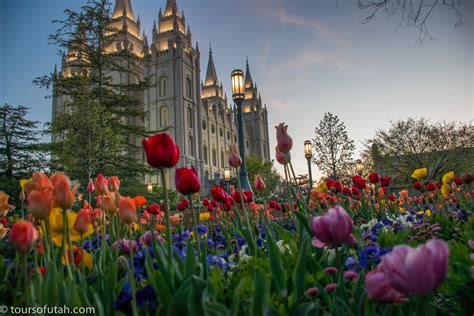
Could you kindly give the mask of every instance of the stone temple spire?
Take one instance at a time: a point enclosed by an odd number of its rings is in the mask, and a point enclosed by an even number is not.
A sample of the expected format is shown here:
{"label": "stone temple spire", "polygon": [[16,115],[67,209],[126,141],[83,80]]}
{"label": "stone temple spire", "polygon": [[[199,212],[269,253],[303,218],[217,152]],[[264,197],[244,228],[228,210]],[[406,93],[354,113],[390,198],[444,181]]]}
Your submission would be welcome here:
{"label": "stone temple spire", "polygon": [[164,14],[165,17],[168,16],[174,15],[175,14],[179,16],[179,12],[177,7],[176,0],[167,0],[166,6]]}
{"label": "stone temple spire", "polygon": [[116,0],[115,7],[113,13],[113,19],[124,16],[123,12],[125,12],[127,17],[133,20],[134,20],[134,16],[131,4],[131,0]]}
{"label": "stone temple spire", "polygon": [[250,73],[248,59],[247,57],[246,62],[246,68],[245,81],[244,86],[246,89],[254,87],[253,86],[253,81]]}
{"label": "stone temple spire", "polygon": [[211,46],[210,45],[209,52],[209,58],[208,63],[205,80],[204,83],[205,86],[217,85],[218,81],[217,75],[213,61],[212,50]]}

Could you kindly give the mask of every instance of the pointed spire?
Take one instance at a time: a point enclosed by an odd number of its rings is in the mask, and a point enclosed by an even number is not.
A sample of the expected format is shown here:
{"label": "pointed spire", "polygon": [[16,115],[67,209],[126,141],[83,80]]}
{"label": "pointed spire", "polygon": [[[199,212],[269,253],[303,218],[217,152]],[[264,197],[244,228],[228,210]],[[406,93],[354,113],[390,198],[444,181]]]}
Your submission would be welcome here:
{"label": "pointed spire", "polygon": [[131,4],[131,0],[116,0],[115,7],[113,13],[113,19],[120,17],[124,17],[125,16],[133,20],[134,20],[134,16]]}
{"label": "pointed spire", "polygon": [[209,50],[209,58],[208,63],[205,80],[205,85],[208,86],[217,84],[218,80],[214,64],[212,54],[212,48],[210,43]]}
{"label": "pointed spire", "polygon": [[159,20],[161,20],[163,16],[162,14],[162,10],[160,6],[159,13]]}
{"label": "pointed spire", "polygon": [[248,57],[246,57],[246,68],[245,81],[244,86],[247,90],[247,88],[251,88],[253,85],[253,83],[249,68]]}
{"label": "pointed spire", "polygon": [[136,22],[139,29],[140,29],[141,20],[140,19],[140,15],[137,15],[137,21]]}
{"label": "pointed spire", "polygon": [[167,0],[166,6],[164,14],[165,16],[178,15],[179,15],[179,12],[177,7],[176,0]]}
{"label": "pointed spire", "polygon": [[199,46],[197,41],[196,44],[196,52],[199,53]]}

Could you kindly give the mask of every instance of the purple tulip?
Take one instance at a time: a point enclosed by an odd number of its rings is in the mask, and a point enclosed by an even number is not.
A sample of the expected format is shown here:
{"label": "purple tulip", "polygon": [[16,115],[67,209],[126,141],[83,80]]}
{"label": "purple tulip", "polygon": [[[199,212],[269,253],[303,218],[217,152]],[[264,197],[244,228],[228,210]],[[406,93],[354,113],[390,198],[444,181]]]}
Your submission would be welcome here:
{"label": "purple tulip", "polygon": [[365,279],[365,287],[369,298],[376,301],[402,303],[407,301],[403,293],[400,292],[393,288],[385,276],[385,275],[380,264],[376,269],[366,274]]}
{"label": "purple tulip", "polygon": [[319,288],[313,287],[309,288],[308,288],[306,292],[304,293],[308,296],[318,295],[320,292]]}
{"label": "purple tulip", "polygon": [[357,272],[349,270],[343,273],[343,277],[348,280],[356,280],[358,277],[359,276]]}
{"label": "purple tulip", "polygon": [[321,216],[314,217],[311,222],[311,228],[313,236],[312,243],[314,247],[322,248],[329,245],[336,244],[355,244],[356,240],[352,234],[353,222],[351,218],[343,208],[339,206],[330,209],[327,213]]}
{"label": "purple tulip", "polygon": [[325,291],[329,293],[335,290],[337,286],[337,284],[333,283],[329,283],[331,284],[327,284],[325,287]]}
{"label": "purple tulip", "polygon": [[415,294],[428,294],[438,287],[442,281],[446,278],[448,271],[448,265],[449,249],[445,241],[433,239],[415,249],[405,245],[395,247],[392,252],[384,256],[382,260],[382,266],[386,277],[394,288],[406,294],[410,293]]}

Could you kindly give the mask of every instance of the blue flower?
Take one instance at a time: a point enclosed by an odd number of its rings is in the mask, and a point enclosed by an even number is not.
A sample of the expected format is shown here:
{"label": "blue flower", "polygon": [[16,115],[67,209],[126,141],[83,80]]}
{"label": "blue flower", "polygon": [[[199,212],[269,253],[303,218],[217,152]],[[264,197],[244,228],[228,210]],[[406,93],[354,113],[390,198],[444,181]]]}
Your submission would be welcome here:
{"label": "blue flower", "polygon": [[202,225],[198,225],[197,230],[198,228],[198,232],[201,236],[202,235],[206,234],[208,228],[207,227],[207,226],[200,224]]}

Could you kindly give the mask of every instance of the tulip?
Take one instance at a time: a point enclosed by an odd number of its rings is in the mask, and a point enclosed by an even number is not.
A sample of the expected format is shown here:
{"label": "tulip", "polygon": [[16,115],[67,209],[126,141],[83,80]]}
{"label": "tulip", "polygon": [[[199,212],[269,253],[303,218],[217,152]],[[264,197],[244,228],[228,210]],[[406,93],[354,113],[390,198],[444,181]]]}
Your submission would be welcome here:
{"label": "tulip", "polygon": [[229,166],[235,168],[239,167],[242,163],[242,159],[238,153],[236,144],[232,144],[229,148],[228,161]]}
{"label": "tulip", "polygon": [[153,238],[152,234],[154,235],[155,241],[156,239],[159,243],[163,243],[164,239],[160,236],[159,232],[155,231],[153,231],[153,232],[149,230],[150,231],[146,231],[143,235],[139,237],[139,243],[145,246],[151,246],[152,244]]}
{"label": "tulip", "polygon": [[147,161],[150,166],[156,168],[171,168],[175,166],[178,162],[180,153],[179,148],[169,134],[165,133],[159,133],[154,135],[147,139],[143,139],[142,142],[144,149]]}
{"label": "tulip", "polygon": [[417,190],[421,190],[422,188],[422,184],[419,182],[417,181],[413,183],[413,188]]}
{"label": "tulip", "polygon": [[305,295],[310,296],[312,296],[320,294],[320,292],[319,288],[313,287],[306,289]]}
{"label": "tulip", "polygon": [[369,178],[370,183],[375,184],[377,184],[380,180],[379,175],[377,173],[373,172],[368,175],[368,180]]}
{"label": "tulip", "polygon": [[290,154],[289,152],[285,153],[281,151],[280,150],[278,146],[277,145],[275,149],[276,153],[275,156],[277,161],[281,164],[284,165],[290,162],[291,158]]}
{"label": "tulip", "polygon": [[441,187],[441,190],[442,194],[447,195],[451,192],[451,188],[450,184],[446,183],[443,183]]}
{"label": "tulip", "polygon": [[256,175],[254,184],[255,186],[256,191],[261,192],[265,192],[267,188],[265,183],[260,175]]}
{"label": "tulip", "polygon": [[452,170],[451,172],[447,172],[447,173],[443,175],[442,180],[443,183],[448,184],[452,182],[454,180],[455,176],[454,172]]}
{"label": "tulip", "polygon": [[24,184],[24,189],[27,196],[28,196],[30,192],[34,190],[41,191],[53,191],[53,185],[49,177],[43,173],[39,172],[33,174],[32,179]]}
{"label": "tulip", "polygon": [[84,208],[80,209],[77,215],[76,220],[74,224],[74,230],[78,232],[80,235],[84,235],[88,230],[92,229],[91,222],[91,214],[92,210],[88,204]]}
{"label": "tulip", "polygon": [[331,284],[327,284],[325,287],[325,291],[329,293],[335,290],[337,286],[337,284],[333,283],[329,283]]}
{"label": "tulip", "polygon": [[352,188],[351,186],[351,193],[354,195],[358,195],[359,193],[359,189],[357,187],[353,186]]}
{"label": "tulip", "polygon": [[440,285],[443,280],[447,277],[449,249],[445,241],[435,239],[431,239],[427,243],[414,248],[404,245],[394,247],[393,251],[386,255],[382,259],[382,266],[386,277],[394,288],[403,293],[424,294],[430,293]]}
{"label": "tulip", "polygon": [[30,192],[27,199],[30,212],[36,219],[40,220],[44,220],[48,218],[51,212],[54,203],[52,191],[48,189],[43,191],[34,190]]}
{"label": "tulip", "polygon": [[118,208],[117,206],[116,197],[114,193],[112,192],[107,192],[104,196],[102,206],[105,212],[111,216],[112,216],[116,213],[117,213]]}
{"label": "tulip", "polygon": [[225,191],[220,187],[212,187],[210,190],[210,192],[214,200],[221,202],[225,202],[227,199],[227,195]]}
{"label": "tulip", "polygon": [[6,216],[8,212],[12,209],[13,209],[13,206],[9,204],[8,203],[9,196],[2,191],[0,191],[0,219]]}
{"label": "tulip", "polygon": [[461,186],[463,183],[462,179],[460,177],[456,177],[455,176],[454,181],[456,184],[456,185]]}
{"label": "tulip", "polygon": [[468,172],[466,173],[462,176],[462,181],[466,184],[470,184],[472,182],[473,178],[473,177],[472,173]]}
{"label": "tulip", "polygon": [[413,178],[417,180],[419,180],[425,178],[428,172],[428,169],[426,167],[422,167],[424,168],[421,168],[414,170],[411,176]]}
{"label": "tulip", "polygon": [[[204,198],[202,201],[203,206],[208,206],[210,202],[209,201],[207,198]],[[211,194],[212,192],[212,187],[211,189]]]}
{"label": "tulip", "polygon": [[184,195],[196,193],[200,191],[201,185],[199,177],[196,169],[184,167],[185,168],[177,168],[175,174],[175,183],[177,191]]}
{"label": "tulip", "polygon": [[118,191],[120,187],[120,181],[118,177],[116,176],[110,176],[108,180],[109,188],[111,191],[118,192]]}
{"label": "tulip", "polygon": [[71,190],[69,177],[61,172],[56,172],[50,178],[54,188],[55,206],[57,206],[64,210],[70,209],[74,202],[74,197],[77,190],[78,186],[75,187]]}
{"label": "tulip", "polygon": [[185,204],[182,202],[178,203],[176,206],[177,210],[182,211],[184,211],[186,208]]}
{"label": "tulip", "polygon": [[130,224],[136,220],[137,216],[136,207],[134,202],[132,198],[126,197],[127,198],[122,197],[120,200],[119,205],[119,216],[122,221],[126,224]]}
{"label": "tulip", "polygon": [[293,143],[292,138],[287,134],[287,130],[288,126],[283,123],[281,123],[277,126],[275,126],[276,130],[277,130],[276,134],[277,140],[278,145],[277,146],[281,152],[286,153],[287,153],[291,150]]}
{"label": "tulip", "polygon": [[37,239],[38,239],[38,234],[36,229],[31,222],[23,220],[19,220],[19,221],[15,223],[12,227],[10,231],[10,241],[16,250],[20,253],[28,253]]}
{"label": "tulip", "polygon": [[340,206],[336,206],[330,209],[327,213],[321,216],[314,217],[311,222],[311,229],[313,236],[312,243],[314,247],[322,248],[329,245],[338,244],[353,244],[357,242],[352,234],[353,221],[344,209]]}
{"label": "tulip", "polygon": [[392,286],[386,277],[380,264],[376,269],[366,274],[365,279],[365,287],[369,298],[376,301],[402,303],[407,301],[403,293],[399,292],[394,288]]}
{"label": "tulip", "polygon": [[347,195],[351,194],[351,191],[349,187],[345,186],[344,186],[342,190],[342,192],[346,195]]}
{"label": "tulip", "polygon": [[338,269],[334,267],[328,267],[324,269],[324,272],[328,274],[333,274],[338,272]]}
{"label": "tulip", "polygon": [[328,189],[331,190],[333,189],[331,188],[335,188],[336,184],[336,181],[332,179],[330,179],[325,182]]}
{"label": "tulip", "polygon": [[354,271],[348,270],[343,273],[343,277],[348,280],[353,280],[357,279],[359,275],[358,274],[358,273]]}
{"label": "tulip", "polygon": [[[138,208],[146,204],[147,203],[147,199],[143,196],[139,195],[135,197],[134,196],[133,201],[134,203],[137,208]],[[117,194],[116,196],[116,201],[117,199]],[[120,199],[119,197],[118,200]]]}
{"label": "tulip", "polygon": [[354,186],[358,188],[359,189],[365,189],[366,185],[366,181],[365,179],[358,175],[354,176],[352,178]]}
{"label": "tulip", "polygon": [[388,176],[384,176],[380,177],[380,183],[382,187],[386,187],[390,185],[390,177]]}
{"label": "tulip", "polygon": [[431,192],[431,191],[435,191],[437,188],[436,184],[433,182],[431,181],[426,184],[426,189]]}
{"label": "tulip", "polygon": [[90,193],[94,192],[95,190],[94,181],[93,183],[92,179],[90,179],[87,186],[87,192]]}
{"label": "tulip", "polygon": [[102,173],[99,173],[97,177],[96,178],[95,183],[96,193],[100,195],[106,194],[108,191],[108,180],[104,177]]}
{"label": "tulip", "polygon": [[395,201],[397,197],[396,196],[396,195],[392,193],[392,194],[389,195],[389,200],[393,202],[394,201]]}

